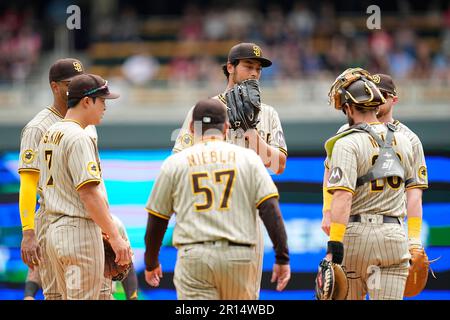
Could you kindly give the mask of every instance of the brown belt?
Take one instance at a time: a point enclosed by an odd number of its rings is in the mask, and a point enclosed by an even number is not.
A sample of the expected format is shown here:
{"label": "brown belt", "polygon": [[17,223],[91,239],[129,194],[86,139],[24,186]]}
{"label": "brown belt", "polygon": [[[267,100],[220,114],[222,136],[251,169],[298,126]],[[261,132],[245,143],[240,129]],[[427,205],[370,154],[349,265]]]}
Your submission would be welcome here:
{"label": "brown belt", "polygon": [[[383,215],[383,223],[395,223],[400,224],[400,221],[398,217],[387,216]],[[351,215],[349,218],[349,222],[361,222],[361,215],[357,214],[359,215]],[[368,218],[369,222],[371,222],[371,219],[373,218]]]}
{"label": "brown belt", "polygon": [[[224,241],[222,240],[218,240],[220,241],[208,241],[200,242],[188,243],[191,244],[201,244],[210,245],[214,245],[217,243],[215,242],[220,243]],[[231,246],[240,246],[249,247],[253,246],[251,244],[237,243],[229,241],[227,241],[228,245]]]}

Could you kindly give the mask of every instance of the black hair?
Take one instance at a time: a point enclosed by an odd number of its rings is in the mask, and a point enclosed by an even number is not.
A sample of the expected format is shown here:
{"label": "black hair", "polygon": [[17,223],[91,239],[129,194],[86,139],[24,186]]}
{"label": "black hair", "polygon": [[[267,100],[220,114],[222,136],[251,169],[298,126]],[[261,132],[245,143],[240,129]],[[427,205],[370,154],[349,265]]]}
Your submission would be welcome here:
{"label": "black hair", "polygon": [[[364,108],[355,104],[346,102],[344,105],[345,108],[345,105],[349,106],[354,107],[356,111],[357,111],[364,114],[373,111],[377,111],[375,110],[379,107],[371,108]],[[342,110],[343,111],[345,115],[346,114],[345,110],[343,107]]]}
{"label": "black hair", "polygon": [[[73,99],[68,99],[67,107],[69,108],[73,108],[74,107],[80,102],[82,98],[71,98]],[[96,97],[87,96],[87,97],[92,98],[94,104],[95,104],[96,98]]]}
{"label": "black hair", "polygon": [[[222,64],[222,69],[225,76],[226,76],[227,80],[229,79],[230,74],[227,69],[227,63],[223,65]],[[234,66],[236,67],[239,63],[240,60],[236,59],[231,62],[230,63]]]}

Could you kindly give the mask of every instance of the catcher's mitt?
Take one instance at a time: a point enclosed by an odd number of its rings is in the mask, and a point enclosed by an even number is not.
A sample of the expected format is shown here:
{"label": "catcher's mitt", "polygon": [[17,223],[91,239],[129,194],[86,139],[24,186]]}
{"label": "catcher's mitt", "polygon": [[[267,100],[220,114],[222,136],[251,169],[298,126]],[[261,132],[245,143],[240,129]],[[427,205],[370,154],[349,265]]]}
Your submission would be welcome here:
{"label": "catcher's mitt", "polygon": [[318,271],[315,282],[315,295],[317,300],[345,300],[347,296],[348,292],[348,281],[346,273],[342,266],[327,260],[323,259],[319,265]]}
{"label": "catcher's mitt", "polygon": [[234,85],[234,87],[226,93],[227,108],[229,120],[232,129],[237,130],[235,129],[241,128],[245,131],[255,128],[259,121],[259,113],[261,109],[261,103],[259,85],[258,80],[250,79]]}
{"label": "catcher's mitt", "polygon": [[409,271],[409,274],[406,282],[404,294],[405,297],[412,297],[417,295],[425,288],[428,278],[428,274],[430,262],[426,253],[425,252],[423,247],[414,246],[409,249],[411,256]]}
{"label": "catcher's mitt", "polygon": [[104,276],[115,281],[122,281],[128,274],[131,268],[132,263],[125,265],[120,265],[115,262],[116,255],[112,247],[106,234],[102,234],[103,236],[103,243],[104,245],[105,259]]}

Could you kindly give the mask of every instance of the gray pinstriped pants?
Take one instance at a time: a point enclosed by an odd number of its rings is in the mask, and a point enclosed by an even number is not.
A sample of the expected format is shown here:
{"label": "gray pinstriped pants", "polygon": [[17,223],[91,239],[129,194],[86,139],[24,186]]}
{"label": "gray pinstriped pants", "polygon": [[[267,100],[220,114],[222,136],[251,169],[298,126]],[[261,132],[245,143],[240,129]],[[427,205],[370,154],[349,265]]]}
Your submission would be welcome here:
{"label": "gray pinstriped pants", "polygon": [[344,239],[344,257],[343,264],[346,269],[349,280],[349,289],[348,300],[363,300],[368,293],[371,300],[399,300],[403,299],[403,294],[408,273],[410,255],[408,249],[407,238],[402,225],[397,223],[383,223],[382,219],[382,215],[361,215],[361,222],[350,222],[347,227]]}

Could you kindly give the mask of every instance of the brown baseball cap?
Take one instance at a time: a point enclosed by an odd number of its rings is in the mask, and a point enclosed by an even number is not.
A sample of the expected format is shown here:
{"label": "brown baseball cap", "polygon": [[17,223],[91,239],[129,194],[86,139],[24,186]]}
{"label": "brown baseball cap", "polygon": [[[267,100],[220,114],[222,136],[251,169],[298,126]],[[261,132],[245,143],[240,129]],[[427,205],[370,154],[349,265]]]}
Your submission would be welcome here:
{"label": "brown baseball cap", "polygon": [[226,109],[220,101],[216,99],[205,99],[197,102],[193,110],[193,121],[200,121],[205,124],[221,124],[227,122],[227,114]]}
{"label": "brown baseball cap", "polygon": [[71,79],[76,76],[84,73],[84,68],[82,64],[79,60],[71,58],[63,58],[65,59],[60,59],[55,62],[51,67],[49,73],[49,82],[56,81],[54,82],[61,81],[67,81]]}
{"label": "brown baseball cap", "polygon": [[392,78],[388,75],[384,74],[375,74],[371,76],[373,81],[374,82],[382,93],[384,92],[395,96],[397,95],[396,88]]}
{"label": "brown baseball cap", "polygon": [[83,74],[77,76],[73,78],[69,84],[67,93],[69,102],[69,107],[72,107],[71,100],[76,101],[85,97],[99,97],[107,99],[115,99],[119,97],[119,94],[110,92],[108,86],[108,82],[101,77],[97,75],[91,74]]}
{"label": "brown baseball cap", "polygon": [[272,63],[268,58],[263,57],[263,53],[260,47],[254,43],[239,43],[231,48],[228,55],[228,62],[234,62],[235,60],[246,59],[255,59],[261,62],[262,67],[268,67],[272,65]]}

